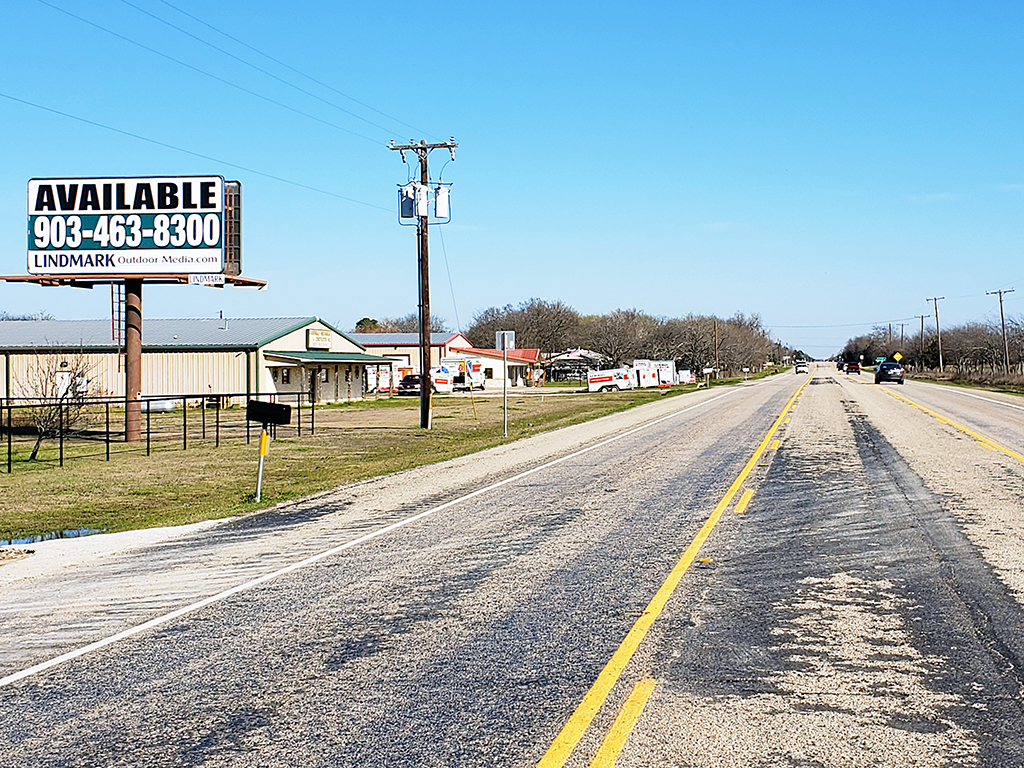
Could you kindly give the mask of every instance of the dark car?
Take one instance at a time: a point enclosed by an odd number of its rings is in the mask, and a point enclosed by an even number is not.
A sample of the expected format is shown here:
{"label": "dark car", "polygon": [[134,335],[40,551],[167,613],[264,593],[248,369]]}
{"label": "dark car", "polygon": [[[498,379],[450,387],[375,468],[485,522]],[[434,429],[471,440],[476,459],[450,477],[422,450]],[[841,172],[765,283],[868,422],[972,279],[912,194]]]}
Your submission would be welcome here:
{"label": "dark car", "polygon": [[410,374],[403,377],[399,383],[396,391],[398,395],[420,395],[421,389],[421,375],[417,374]]}
{"label": "dark car", "polygon": [[847,374],[855,373],[859,375],[861,371],[859,363],[851,362],[846,364],[845,369]]}
{"label": "dark car", "polygon": [[905,383],[904,376],[904,370],[898,362],[883,362],[878,365],[875,373],[874,382],[877,384],[884,382],[897,382],[901,385]]}

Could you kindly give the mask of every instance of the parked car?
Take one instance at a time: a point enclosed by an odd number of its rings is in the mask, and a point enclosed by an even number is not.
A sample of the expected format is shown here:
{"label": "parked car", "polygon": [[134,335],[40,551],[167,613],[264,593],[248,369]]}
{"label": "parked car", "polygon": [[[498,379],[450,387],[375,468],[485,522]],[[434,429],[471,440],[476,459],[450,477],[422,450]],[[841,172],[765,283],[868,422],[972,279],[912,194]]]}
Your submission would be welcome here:
{"label": "parked car", "polygon": [[410,395],[419,396],[421,392],[421,374],[408,374],[402,378],[397,387],[396,392],[399,395]]}
{"label": "parked car", "polygon": [[805,373],[809,373],[809,367],[807,361],[798,361],[795,365],[794,370],[796,374]]}
{"label": "parked car", "polygon": [[886,382],[897,382],[901,385],[905,383],[904,374],[904,370],[898,362],[882,362],[877,366],[874,378],[875,384]]}
{"label": "parked car", "polygon": [[845,370],[847,374],[855,373],[859,375],[861,371],[859,363],[851,362],[845,364]]}

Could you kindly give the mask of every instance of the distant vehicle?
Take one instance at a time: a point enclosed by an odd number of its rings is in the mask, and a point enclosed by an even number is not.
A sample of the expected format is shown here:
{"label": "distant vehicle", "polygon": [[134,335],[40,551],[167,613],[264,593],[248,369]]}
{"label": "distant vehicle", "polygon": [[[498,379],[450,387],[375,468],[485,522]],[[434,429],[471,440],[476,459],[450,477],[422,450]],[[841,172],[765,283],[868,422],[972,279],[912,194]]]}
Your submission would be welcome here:
{"label": "distant vehicle", "polygon": [[451,373],[453,391],[470,391],[474,389],[485,390],[485,378],[483,364],[480,359],[461,356],[442,357],[441,365]]}
{"label": "distant vehicle", "polygon": [[860,374],[861,370],[859,363],[851,362],[845,364],[845,371],[848,375],[852,373]]}
{"label": "distant vehicle", "polygon": [[446,365],[440,366],[431,368],[431,376],[432,392],[437,393],[453,393],[453,374]]}
{"label": "distant vehicle", "polygon": [[402,378],[399,383],[396,391],[398,395],[413,395],[418,396],[421,392],[421,374],[408,374]]}
{"label": "distant vehicle", "polygon": [[809,367],[807,361],[798,361],[795,365],[795,370],[794,368],[796,374],[805,373],[809,373]]}
{"label": "distant vehicle", "polygon": [[837,369],[840,371],[844,371],[846,366],[846,362],[842,360],[838,360],[840,361],[837,361]]}
{"label": "distant vehicle", "polygon": [[903,367],[897,362],[882,362],[877,366],[874,378],[875,384],[886,382],[896,382],[902,385],[905,381]]}

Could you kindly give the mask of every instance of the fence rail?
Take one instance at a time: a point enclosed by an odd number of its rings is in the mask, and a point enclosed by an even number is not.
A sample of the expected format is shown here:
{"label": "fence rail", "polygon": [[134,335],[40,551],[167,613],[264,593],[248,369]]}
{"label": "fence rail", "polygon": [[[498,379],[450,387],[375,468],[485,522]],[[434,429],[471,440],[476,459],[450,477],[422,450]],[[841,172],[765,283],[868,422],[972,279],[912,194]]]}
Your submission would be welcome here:
{"label": "fence rail", "polygon": [[28,463],[36,450],[34,461],[55,463],[62,467],[67,460],[88,458],[110,460],[111,453],[144,452],[148,456],[155,450],[170,448],[185,450],[196,444],[219,446],[225,440],[250,441],[259,434],[260,426],[247,421],[245,403],[250,399],[289,404],[293,407],[291,424],[270,427],[274,437],[316,433],[316,408],[308,393],[234,393],[152,396],[142,397],[143,435],[138,443],[127,443],[125,424],[126,402],[125,398],[18,398],[0,399],[0,437],[6,447],[6,472],[11,475],[16,463]]}

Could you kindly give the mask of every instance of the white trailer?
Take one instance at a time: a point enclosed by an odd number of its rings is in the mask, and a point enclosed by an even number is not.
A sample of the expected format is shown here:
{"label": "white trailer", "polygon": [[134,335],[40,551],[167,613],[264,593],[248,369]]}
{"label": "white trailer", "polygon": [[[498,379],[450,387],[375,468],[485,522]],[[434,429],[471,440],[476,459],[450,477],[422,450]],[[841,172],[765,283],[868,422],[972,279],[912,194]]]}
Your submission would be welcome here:
{"label": "white trailer", "polygon": [[634,388],[634,370],[628,367],[614,369],[600,370],[588,370],[588,392],[622,391]]}
{"label": "white trailer", "polygon": [[658,381],[658,386],[671,386],[678,383],[676,372],[675,360],[660,360],[654,361],[654,365],[657,371]]}
{"label": "white trailer", "polygon": [[638,388],[652,388],[659,386],[659,373],[655,361],[647,360],[635,360],[632,367],[634,378],[634,385]]}

